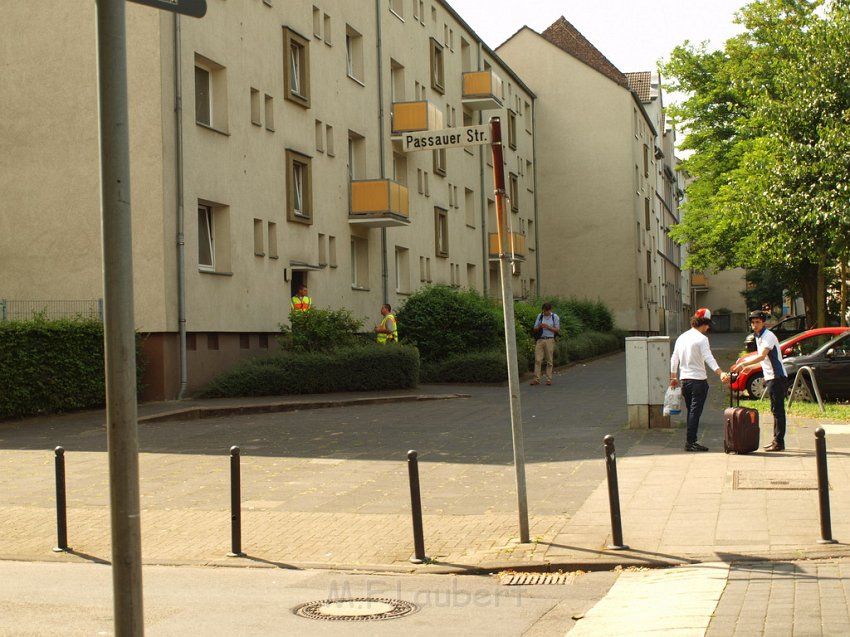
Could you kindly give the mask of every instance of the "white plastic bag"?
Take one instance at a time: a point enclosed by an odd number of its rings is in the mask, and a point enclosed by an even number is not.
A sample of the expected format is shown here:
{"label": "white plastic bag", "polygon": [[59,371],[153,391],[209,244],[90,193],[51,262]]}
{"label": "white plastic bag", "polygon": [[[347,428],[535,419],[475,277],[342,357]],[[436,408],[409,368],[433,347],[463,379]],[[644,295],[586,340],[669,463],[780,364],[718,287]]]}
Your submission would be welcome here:
{"label": "white plastic bag", "polygon": [[665,394],[663,410],[663,415],[668,416],[673,415],[677,415],[681,413],[681,406],[682,396],[681,389],[678,385],[677,387],[668,387],[668,388]]}

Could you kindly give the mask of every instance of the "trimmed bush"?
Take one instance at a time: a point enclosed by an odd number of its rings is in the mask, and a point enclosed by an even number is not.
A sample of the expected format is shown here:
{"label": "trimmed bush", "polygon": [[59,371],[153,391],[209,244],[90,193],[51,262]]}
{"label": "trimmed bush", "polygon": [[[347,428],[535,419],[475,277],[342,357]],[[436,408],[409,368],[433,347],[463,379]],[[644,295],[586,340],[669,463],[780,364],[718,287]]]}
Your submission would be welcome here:
{"label": "trimmed bush", "polygon": [[329,352],[337,349],[350,347],[361,341],[356,334],[363,326],[364,322],[354,319],[350,311],[346,309],[334,310],[326,310],[313,308],[307,311],[294,311],[290,313],[290,319],[291,327],[280,324],[282,334],[277,338],[282,349],[300,352]]}
{"label": "trimmed bush", "polygon": [[[508,380],[507,365],[505,351],[502,349],[468,353],[452,356],[442,361],[427,363],[423,361],[420,372],[420,378],[421,382],[438,383],[459,383],[463,382],[476,383],[500,383]],[[518,363],[520,372],[528,367],[528,359],[524,353],[518,351]]]}
{"label": "trimmed bush", "polygon": [[[0,322],[0,417],[19,417],[103,406],[105,402],[104,344],[103,324],[95,320],[54,320],[39,319],[31,321]],[[137,368],[142,363],[137,353]]]}
{"label": "trimmed bush", "polygon": [[423,359],[432,362],[442,360],[454,355],[497,348],[501,334],[501,325],[494,315],[490,301],[474,291],[458,289],[443,285],[434,285],[421,288],[409,297],[396,314],[399,325],[400,340],[417,346]]}
{"label": "trimmed bush", "polygon": [[402,345],[387,345],[367,344],[362,346],[338,350],[332,353],[282,351],[266,357],[250,359],[216,376],[199,395],[203,397],[221,397],[254,396],[382,390],[411,388],[416,386],[419,378],[419,355],[416,348]]}
{"label": "trimmed bush", "polygon": [[565,353],[567,361],[575,361],[587,359],[610,352],[622,349],[620,341],[616,334],[609,333],[591,332],[587,332],[566,340],[560,339],[556,346],[557,351],[563,349]]}

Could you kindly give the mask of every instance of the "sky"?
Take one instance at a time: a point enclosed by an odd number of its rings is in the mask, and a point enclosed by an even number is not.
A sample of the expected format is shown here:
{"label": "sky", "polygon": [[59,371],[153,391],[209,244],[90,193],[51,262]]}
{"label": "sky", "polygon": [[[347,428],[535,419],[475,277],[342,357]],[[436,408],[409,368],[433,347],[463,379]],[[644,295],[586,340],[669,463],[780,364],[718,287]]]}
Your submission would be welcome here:
{"label": "sky", "polygon": [[740,27],[732,22],[736,10],[747,4],[747,0],[584,0],[580,2],[573,0],[448,0],[449,4],[493,50],[524,25],[540,33],[562,15],[574,26],[622,72],[655,71],[659,59],[667,59],[671,50],[686,40],[696,43],[709,40],[711,50],[721,48],[726,39],[740,32]]}

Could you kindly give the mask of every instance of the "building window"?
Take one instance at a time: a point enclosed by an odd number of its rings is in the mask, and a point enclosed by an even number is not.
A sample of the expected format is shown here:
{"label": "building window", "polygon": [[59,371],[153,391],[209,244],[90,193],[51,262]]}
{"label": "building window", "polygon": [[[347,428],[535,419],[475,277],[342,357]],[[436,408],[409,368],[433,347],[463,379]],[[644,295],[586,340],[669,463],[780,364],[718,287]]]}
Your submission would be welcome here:
{"label": "building window", "polygon": [[643,158],[644,176],[647,177],[649,176],[649,151],[648,147],[645,143],[643,146]]}
{"label": "building window", "polygon": [[307,156],[291,150],[286,150],[287,172],[287,220],[303,223],[312,223],[312,208],[311,159]]}
{"label": "building window", "polygon": [[346,45],[347,75],[362,85],[364,76],[363,69],[363,39],[361,34],[348,25],[346,25]]}
{"label": "building window", "polygon": [[390,11],[398,17],[403,20],[404,15],[403,14],[404,10],[403,5],[405,0],[389,0]]}
{"label": "building window", "polygon": [[200,271],[209,272],[228,273],[230,269],[229,235],[230,233],[228,207],[204,201],[198,201],[198,266]]}
{"label": "building window", "polygon": [[219,333],[207,333],[207,349],[209,350],[216,351],[220,349],[219,344]]}
{"label": "building window", "polygon": [[336,236],[328,236],[328,264],[331,268],[335,268],[338,266],[337,261],[336,240]]}
{"label": "building window", "polygon": [[326,125],[326,152],[329,157],[335,157],[334,143],[334,139],[333,126],[330,125]]}
{"label": "building window", "polygon": [[397,153],[393,153],[393,177],[394,181],[402,185],[407,186],[408,182],[408,164],[406,155]]}
{"label": "building window", "polygon": [[260,96],[260,92],[256,89],[250,87],[251,115],[251,123],[258,126],[262,126]]}
{"label": "building window", "polygon": [[207,271],[215,271],[215,229],[214,218],[211,206],[198,205],[198,243],[199,257],[198,259],[199,269]]}
{"label": "building window", "polygon": [[260,349],[268,349],[269,345],[268,334],[259,334],[258,337],[258,344]]}
{"label": "building window", "polygon": [[467,227],[476,228],[476,212],[474,191],[465,187],[465,220]]}
{"label": "building window", "polygon": [[508,143],[510,148],[514,150],[517,148],[516,119],[516,114],[512,111],[508,109]]}
{"label": "building window", "polygon": [[396,288],[396,292],[401,293],[410,293],[410,264],[409,249],[397,246],[395,252]]}
{"label": "building window", "polygon": [[227,109],[226,68],[198,54],[195,54],[195,110],[197,123],[223,132],[227,132]]}
{"label": "building window", "polygon": [[317,119],[314,124],[315,146],[316,151],[322,153],[324,152],[324,139],[325,131],[323,123]]}
{"label": "building window", "polygon": [[321,12],[319,8],[314,5],[312,9],[313,17],[313,34],[315,38],[320,39],[322,38],[322,34],[321,29],[322,25],[321,18]]}
{"label": "building window", "polygon": [[309,44],[307,40],[285,26],[283,30],[284,54],[284,75],[285,95],[287,99],[307,108],[310,107],[309,49]]}
{"label": "building window", "polygon": [[394,103],[399,102],[403,102],[405,98],[405,71],[404,66],[399,63],[395,60],[391,58],[390,62],[391,72],[391,101]]}
{"label": "building window", "polygon": [[515,213],[519,213],[519,197],[518,176],[513,173],[509,173],[509,195],[511,212]]}
{"label": "building window", "polygon": [[318,265],[323,267],[327,266],[328,262],[327,257],[327,238],[325,234],[319,232],[318,237]]}
{"label": "building window", "polygon": [[437,207],[435,210],[435,255],[441,257],[449,257],[449,252],[448,216],[447,210]]}
{"label": "building window", "polygon": [[239,345],[240,349],[250,349],[250,334],[241,333],[239,336]]}
{"label": "building window", "polygon": [[264,245],[264,225],[262,219],[253,219],[254,237],[254,252],[255,256],[265,256]]}
{"label": "building window", "polygon": [[332,46],[332,37],[331,18],[328,14],[324,14],[323,23],[324,21],[324,40],[327,46]]}
{"label": "building window", "polygon": [[277,223],[269,221],[268,224],[268,257],[271,259],[279,259],[277,247]]}
{"label": "building window", "polygon": [[447,172],[446,163],[446,149],[444,148],[432,150],[433,158],[433,170],[435,174],[445,176]]}
{"label": "building window", "polygon": [[348,158],[349,176],[350,180],[365,178],[366,168],[365,138],[354,131],[349,131],[348,150]]}
{"label": "building window", "polygon": [[273,97],[266,94],[264,98],[265,114],[265,126],[268,131],[274,131],[274,106]]}
{"label": "building window", "polygon": [[351,288],[364,290],[368,289],[369,274],[368,263],[368,242],[364,239],[357,237],[352,237],[350,244],[351,272]]}
{"label": "building window", "polygon": [[441,94],[445,93],[445,78],[444,67],[443,46],[433,38],[430,41],[430,56],[431,78],[431,85],[434,90]]}

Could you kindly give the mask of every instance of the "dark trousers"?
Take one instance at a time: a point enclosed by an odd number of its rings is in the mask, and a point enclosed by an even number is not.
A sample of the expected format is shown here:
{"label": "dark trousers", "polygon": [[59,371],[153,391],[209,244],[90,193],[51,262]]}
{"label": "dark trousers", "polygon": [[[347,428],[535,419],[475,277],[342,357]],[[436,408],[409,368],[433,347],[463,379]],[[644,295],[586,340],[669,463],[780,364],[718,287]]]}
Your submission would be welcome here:
{"label": "dark trousers", "polygon": [[697,437],[699,422],[707,397],[709,385],[707,380],[701,380],[687,379],[681,381],[682,393],[685,402],[687,413],[687,444],[691,444],[697,442]]}
{"label": "dark trousers", "polygon": [[785,400],[787,377],[777,377],[766,382],[766,390],[770,398],[770,406],[774,421],[774,442],[783,446],[786,428]]}

